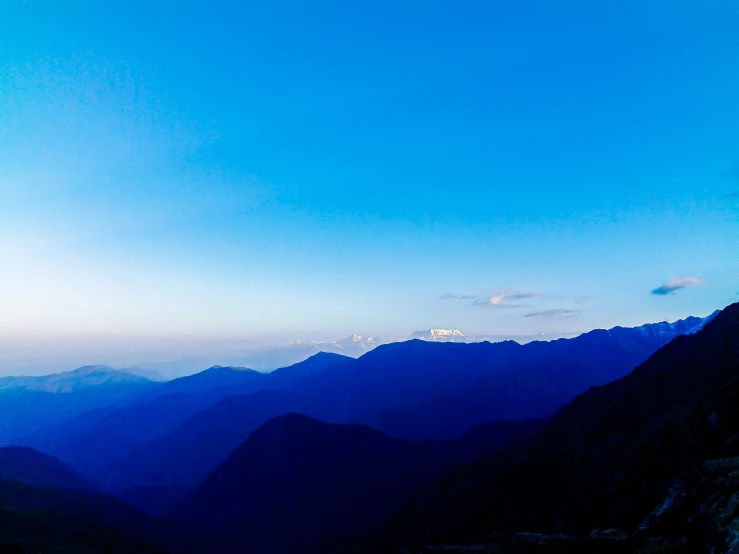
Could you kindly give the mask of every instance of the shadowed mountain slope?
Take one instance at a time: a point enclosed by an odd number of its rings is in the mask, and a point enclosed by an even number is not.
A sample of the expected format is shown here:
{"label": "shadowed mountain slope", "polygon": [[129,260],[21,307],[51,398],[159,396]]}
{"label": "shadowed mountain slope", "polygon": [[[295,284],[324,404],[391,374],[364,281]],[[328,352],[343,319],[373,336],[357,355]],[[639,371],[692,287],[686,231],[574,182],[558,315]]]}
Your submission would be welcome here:
{"label": "shadowed mountain slope", "polygon": [[[83,473],[107,486],[114,487],[117,481],[113,464],[148,442],[164,436],[190,417],[229,395],[250,393],[264,388],[288,387],[300,380],[328,368],[353,359],[333,354],[322,354],[314,358],[266,375],[249,369],[215,366],[200,373],[159,384],[156,388],[120,405],[106,407],[84,413],[55,425],[50,425],[29,436],[17,439],[18,444],[26,445],[51,454]],[[230,448],[221,460],[230,453]]]}
{"label": "shadowed mountain slope", "polygon": [[8,533],[0,536],[7,540],[19,540],[26,546],[37,544],[44,545],[38,551],[59,551],[61,545],[68,543],[80,546],[79,550],[72,548],[65,552],[154,552],[167,551],[173,553],[202,552],[205,543],[201,542],[199,536],[172,522],[152,518],[120,501],[95,492],[46,488],[28,486],[13,480],[0,478],[0,528],[8,526]]}
{"label": "shadowed mountain slope", "polygon": [[426,544],[476,541],[489,531],[518,531],[587,533],[594,528],[633,529],[662,499],[679,473],[712,458],[739,455],[739,337],[739,303],[728,307],[696,335],[678,337],[625,377],[608,385],[591,388],[558,413],[538,434],[511,447],[475,461],[423,487],[397,515],[388,533],[394,542],[406,544]]}
{"label": "shadowed mountain slope", "polygon": [[40,431],[45,428],[87,412],[112,406],[138,396],[159,385],[147,380],[139,382],[106,383],[95,386],[85,387],[66,393],[57,393],[21,388],[15,388],[0,390],[0,445],[18,444],[19,439]]}
{"label": "shadowed mountain slope", "polygon": [[37,553],[54,554],[127,554],[133,552],[144,554],[166,554],[165,550],[130,537],[118,529],[90,522],[82,518],[62,513],[16,511],[0,508],[0,551],[4,554],[33,554]]}
{"label": "shadowed mountain slope", "polygon": [[27,447],[5,447],[0,449],[0,477],[14,480],[27,485],[38,487],[45,487],[65,489],[76,489],[93,491],[99,488],[96,484],[78,474],[55,458]]}
{"label": "shadowed mountain slope", "polygon": [[205,529],[230,541],[235,551],[252,548],[258,551],[283,552],[302,544],[322,540],[330,536],[350,535],[374,529],[417,487],[443,470],[445,463],[423,445],[388,437],[377,431],[363,426],[330,424],[296,414],[289,414],[271,420],[254,432],[238,449],[171,513],[172,517],[189,525]]}

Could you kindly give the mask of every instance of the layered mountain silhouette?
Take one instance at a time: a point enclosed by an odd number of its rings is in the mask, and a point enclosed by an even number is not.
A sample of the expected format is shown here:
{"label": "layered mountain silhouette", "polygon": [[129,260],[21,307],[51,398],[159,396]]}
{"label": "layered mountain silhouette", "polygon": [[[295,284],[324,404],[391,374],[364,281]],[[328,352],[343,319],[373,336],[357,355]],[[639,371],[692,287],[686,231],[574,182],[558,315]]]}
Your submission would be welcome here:
{"label": "layered mountain silhouette", "polygon": [[[123,403],[84,413],[20,438],[16,442],[54,455],[77,470],[108,487],[118,489],[150,484],[145,482],[126,483],[120,486],[115,464],[131,454],[147,448],[146,444],[165,436],[189,418],[224,398],[267,388],[285,389],[316,373],[355,360],[334,354],[320,354],[305,361],[269,374],[263,374],[250,369],[215,366],[197,374],[158,384],[155,389],[147,391]],[[237,444],[246,438],[248,434],[230,446],[216,464],[223,460]],[[249,428],[249,432],[265,421],[266,416]],[[268,418],[277,414],[270,412]]]}
{"label": "layered mountain silhouette", "polygon": [[0,390],[0,445],[18,444],[19,439],[61,422],[91,411],[114,406],[143,394],[160,384],[145,380],[131,382],[104,383],[97,386],[85,387],[65,393],[59,393],[23,388],[11,388]]}
{"label": "layered mountain silhouette", "polygon": [[[165,520],[153,518],[120,501],[99,493],[77,490],[66,490],[28,486],[13,480],[0,478],[0,527],[9,519],[15,518],[21,526],[38,522],[49,527],[44,531],[49,534],[45,536],[38,530],[17,539],[27,546],[32,546],[35,539],[42,539],[50,551],[58,547],[56,535],[62,536],[81,534],[83,540],[87,534],[95,542],[107,544],[104,548],[96,547],[88,550],[95,552],[132,552],[145,551],[194,552],[203,551],[203,544],[197,535],[192,533],[186,528]],[[111,539],[119,540],[130,549],[126,550],[110,544]],[[86,552],[86,547],[79,550],[71,549],[66,552]],[[11,528],[8,536],[12,536],[17,532]],[[8,538],[3,535],[0,540]]]}
{"label": "layered mountain silhouette", "polygon": [[247,369],[216,366],[197,374],[158,384],[153,387],[123,401],[83,413],[37,430],[15,440],[17,444],[26,445],[51,454],[71,465],[83,473],[104,484],[107,478],[105,468],[108,460],[115,459],[148,440],[165,434],[190,416],[231,394],[253,390],[266,375]]}
{"label": "layered mountain silhouette", "polygon": [[[0,550],[24,552],[335,552],[424,551],[429,545],[480,544],[495,552],[661,552],[730,551],[739,532],[739,409],[739,305],[732,305],[714,317],[596,332],[547,343],[464,344],[411,341],[381,346],[357,360],[326,353],[267,375],[243,368],[214,367],[196,375],[166,383],[146,381],[102,382],[51,391],[20,385],[0,390],[0,422],[6,437],[32,427],[26,442],[44,444],[43,453],[24,447],[0,448]],[[98,478],[126,502],[101,494],[90,477]],[[76,411],[86,401],[92,409]]]}
{"label": "layered mountain silhouette", "polygon": [[[416,403],[406,400],[362,414],[356,420],[395,436],[417,440],[425,437],[453,438],[479,422],[501,419],[541,418],[549,415],[592,385],[601,385],[623,376],[657,350],[678,336],[695,333],[714,317],[715,313],[706,318],[689,318],[673,323],[650,324],[635,328],[618,327],[608,330],[596,330],[572,339],[560,339],[549,342],[533,342],[522,346],[512,342],[507,343],[463,345],[439,344],[430,347],[452,347],[449,353],[461,360],[478,355],[483,359],[468,362],[468,366],[482,372],[469,371],[472,382],[452,378],[441,391]],[[467,346],[481,349],[479,353],[464,349]],[[424,359],[424,366],[433,366],[433,361]],[[448,366],[443,358],[437,364]],[[428,351],[429,357],[434,354],[433,349]],[[455,347],[463,348],[455,354]]]}
{"label": "layered mountain silhouette", "polygon": [[83,478],[54,458],[28,448],[9,447],[0,449],[0,552],[57,552],[61,553],[126,552],[162,552],[181,553],[202,551],[210,546],[188,530],[169,521],[152,518],[124,503],[98,492],[96,485]]}
{"label": "layered mountain silhouette", "polygon": [[739,304],[727,308],[694,336],[679,336],[624,378],[589,390],[563,409],[535,435],[512,446],[454,470],[447,475],[424,486],[396,516],[389,534],[397,544],[441,544],[451,542],[476,542],[491,532],[523,531],[586,534],[597,528],[633,530],[663,499],[680,473],[713,458],[739,456],[739,328]]}
{"label": "layered mountain silhouette", "polygon": [[[652,543],[613,532],[588,537],[593,529],[620,528],[632,533],[664,500],[676,478],[685,470],[712,459],[739,455],[735,437],[739,435],[739,305],[728,308],[697,335],[677,338],[628,375],[606,386],[592,387],[547,422],[499,422],[483,426],[454,441],[425,441],[417,443],[391,438],[363,426],[329,424],[295,414],[273,418],[257,430],[170,513],[173,518],[226,538],[234,550],[284,552],[330,546],[345,543],[359,547],[378,544],[369,534],[389,516],[387,508],[412,498],[396,513],[383,538],[386,546],[416,547],[431,544],[474,544],[486,539],[511,547],[500,551],[585,551],[631,552]],[[488,455],[476,448],[499,437],[506,425],[516,426],[511,446]],[[491,538],[497,532],[532,531],[554,535],[534,540],[529,536]],[[450,453],[462,451],[466,436],[469,457],[483,456],[441,475],[451,466],[464,462]],[[722,507],[731,506],[730,491],[714,503]],[[561,533],[587,537],[577,540]],[[431,481],[412,492],[431,475]],[[679,525],[670,529],[679,535]]]}
{"label": "layered mountain silhouette", "polygon": [[93,410],[114,406],[156,390],[161,384],[146,377],[152,373],[138,368],[120,370],[98,365],[82,367],[72,371],[42,376],[6,377],[0,379],[0,445],[17,443],[19,439],[54,424]]}
{"label": "layered mountain silhouette", "polygon": [[[156,438],[142,442],[114,460],[88,449],[81,459],[107,459],[106,465],[91,475],[119,490],[137,487],[189,489],[197,485],[258,427],[271,418],[293,411],[333,423],[364,423],[397,438],[420,440],[426,438],[451,440],[479,423],[503,419],[518,420],[546,417],[592,385],[602,384],[622,376],[675,336],[700,329],[707,319],[693,318],[679,322],[588,333],[577,338],[522,345],[513,342],[468,344],[411,341],[381,346],[356,360],[323,354],[271,375],[276,382],[288,375],[295,379],[269,385],[270,379],[258,385],[266,390],[224,397]],[[81,470],[85,469],[61,451],[52,452]],[[146,412],[149,421],[156,421],[155,408]]]}
{"label": "layered mountain silhouette", "polygon": [[[641,544],[637,533],[654,533],[680,541],[680,527],[690,528],[694,542],[708,533],[721,545],[727,533],[701,524],[697,506],[710,503],[728,514],[733,493],[716,462],[701,474],[708,461],[739,457],[738,385],[739,307],[731,306],[718,315],[639,327],[594,331],[575,338],[521,345],[512,342],[471,344],[414,340],[380,346],[358,359],[325,353],[266,375],[249,369],[216,366],[194,375],[164,383],[98,366],[30,381],[17,381],[0,392],[0,438],[38,448],[0,447],[0,510],[19,532],[1,535],[29,550],[49,550],[49,544],[66,545],[67,551],[165,550],[173,552],[280,552],[365,547],[469,543],[496,536],[507,545],[528,544],[529,536],[509,534],[524,530],[552,534],[551,542],[589,547],[588,539],[557,539],[562,533],[586,537],[593,529],[618,528],[633,535],[621,547]],[[697,471],[724,496],[712,496],[711,487],[679,488],[685,471]],[[672,490],[687,491],[683,512],[660,508]],[[97,491],[113,490],[124,503]],[[206,538],[191,535],[187,529],[201,529]],[[34,528],[41,530],[37,542],[31,542]]]}

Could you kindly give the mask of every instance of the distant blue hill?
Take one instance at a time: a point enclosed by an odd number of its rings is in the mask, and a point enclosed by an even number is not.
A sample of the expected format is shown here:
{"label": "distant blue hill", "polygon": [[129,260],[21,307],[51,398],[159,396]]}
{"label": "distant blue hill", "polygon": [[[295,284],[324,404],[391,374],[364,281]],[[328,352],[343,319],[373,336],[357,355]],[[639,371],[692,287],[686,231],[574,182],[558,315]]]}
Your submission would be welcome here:
{"label": "distant blue hill", "polygon": [[83,387],[64,393],[49,392],[24,388],[9,388],[0,390],[0,446],[18,443],[22,437],[90,411],[113,406],[146,392],[159,384],[144,379],[131,382],[113,382],[103,383],[96,386]]}
{"label": "distant blue hill", "polygon": [[144,383],[155,379],[150,378],[158,376],[157,372],[151,372],[137,368],[129,368],[125,370],[117,370],[107,366],[93,365],[79,368],[71,371],[41,376],[12,376],[0,378],[0,390],[21,389],[60,393],[68,393],[82,389],[106,384],[125,383]]}

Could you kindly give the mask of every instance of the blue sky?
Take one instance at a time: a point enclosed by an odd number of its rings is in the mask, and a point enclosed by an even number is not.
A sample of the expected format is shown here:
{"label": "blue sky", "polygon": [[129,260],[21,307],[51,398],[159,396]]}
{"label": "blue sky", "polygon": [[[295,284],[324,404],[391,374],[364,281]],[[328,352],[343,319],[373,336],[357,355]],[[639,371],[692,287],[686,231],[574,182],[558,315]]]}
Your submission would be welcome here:
{"label": "blue sky", "polygon": [[9,0],[0,4],[0,313],[1,337],[339,337],[353,332],[397,336],[428,327],[457,327],[468,333],[516,334],[575,331],[707,314],[739,298],[739,6],[733,2],[283,2],[54,2]]}

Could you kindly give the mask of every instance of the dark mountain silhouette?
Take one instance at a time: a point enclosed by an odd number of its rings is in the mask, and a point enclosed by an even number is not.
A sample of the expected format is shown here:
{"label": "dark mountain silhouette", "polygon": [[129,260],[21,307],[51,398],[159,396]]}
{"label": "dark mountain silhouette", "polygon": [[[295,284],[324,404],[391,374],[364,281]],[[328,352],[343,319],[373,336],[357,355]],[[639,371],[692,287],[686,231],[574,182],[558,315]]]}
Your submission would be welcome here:
{"label": "dark mountain silhouette", "polygon": [[[478,385],[483,380],[514,370],[518,373],[524,369],[545,380],[553,373],[559,373],[554,381],[563,376],[572,382],[581,381],[590,384],[604,383],[622,376],[670,340],[686,332],[694,332],[702,327],[705,320],[698,318],[690,318],[671,324],[651,324],[629,329],[617,327],[610,330],[595,330],[572,339],[561,339],[549,342],[534,342],[523,345],[514,342],[461,344],[449,343],[431,343],[417,340],[381,346],[358,359],[358,363],[341,372],[325,372],[317,384],[328,390],[338,390],[351,405],[352,412],[363,414],[386,407],[422,405],[442,395],[467,390]],[[499,415],[481,420],[497,419]],[[512,412],[505,417],[514,417]]]}
{"label": "dark mountain silhouette", "polygon": [[191,489],[200,484],[205,477],[231,454],[233,450],[249,437],[250,433],[274,416],[296,411],[312,414],[302,402],[299,396],[286,391],[268,390],[245,395],[230,396],[223,399],[217,404],[190,418],[167,435],[140,445],[113,462],[109,467],[109,483],[116,491],[141,486],[163,488],[167,489],[171,487]]}
{"label": "dark mountain silhouette", "polygon": [[[19,544],[32,551],[89,552],[162,552],[179,553],[208,551],[198,535],[175,523],[150,517],[124,503],[96,492],[33,487],[8,479],[0,478],[0,530],[7,529],[7,533],[0,533],[0,544],[4,541]],[[66,550],[62,549],[63,544],[70,547]]]}
{"label": "dark mountain silhouette", "polygon": [[399,439],[393,439],[365,426],[328,424],[299,414],[289,414],[271,420],[254,432],[238,449],[171,513],[171,517],[196,528],[202,528],[228,540],[234,551],[250,550],[276,552],[289,551],[298,545],[377,529],[387,516],[403,502],[414,489],[443,470],[445,463],[425,446]]}
{"label": "dark mountain silhouette", "polygon": [[99,488],[96,484],[78,474],[55,458],[27,447],[5,447],[0,449],[0,478],[11,479],[27,485],[39,487],[45,487],[65,489],[76,489],[93,491]]}
{"label": "dark mountain silhouette", "polygon": [[[706,318],[689,318],[670,324],[666,323],[650,324],[634,328],[617,327],[609,330],[595,330],[572,339],[560,339],[549,342],[535,342],[520,346],[515,343],[443,344],[429,344],[424,357],[416,362],[421,370],[437,371],[437,379],[448,379],[444,386],[417,402],[409,401],[420,396],[417,391],[407,391],[406,400],[367,411],[355,420],[381,430],[389,435],[416,440],[426,437],[439,438],[454,438],[477,423],[499,419],[543,418],[593,385],[602,385],[621,377],[677,336],[696,332],[715,316],[717,312]],[[377,361],[377,366],[397,375],[403,371],[395,361]],[[382,355],[382,350],[401,345],[390,345],[378,349],[366,357]],[[454,380],[460,363],[465,367],[464,376]],[[445,354],[456,357],[456,361],[446,359]],[[464,350],[467,345],[479,350]]]}
{"label": "dark mountain silhouette", "polygon": [[177,393],[197,393],[222,387],[237,386],[258,381],[265,377],[263,373],[248,368],[216,366],[216,365],[198,373],[166,382],[162,384],[157,391],[157,397]]}
{"label": "dark mountain silhouette", "polygon": [[[149,443],[136,450],[116,464],[114,476],[120,480],[116,485],[122,489],[131,483],[141,483],[148,489],[145,496],[138,496],[134,505],[145,511],[156,514],[161,513],[161,505],[177,500],[178,491],[194,489],[248,437],[252,431],[262,425],[276,413],[283,414],[299,409],[310,414],[320,414],[320,408],[300,402],[300,397],[285,391],[261,391],[250,395],[228,397],[218,404],[217,418],[211,419],[207,410],[163,439]],[[449,464],[466,462],[502,447],[522,437],[532,434],[543,425],[543,420],[531,420],[520,422],[497,421],[480,425],[453,441],[423,441],[428,451],[445,457]],[[171,456],[175,452],[179,453],[176,464]],[[120,498],[129,499],[131,493],[127,492]],[[199,444],[197,448],[191,447],[195,443]]]}
{"label": "dark mountain silhouette", "polygon": [[127,554],[133,552],[144,554],[165,554],[165,550],[130,537],[118,529],[91,522],[79,517],[57,512],[31,512],[0,509],[0,551],[4,554],[31,554],[39,552],[50,554]]}
{"label": "dark mountain silhouette", "polygon": [[[696,317],[671,324],[655,324],[631,329],[617,328],[607,331],[594,331],[576,338],[522,345],[515,343],[433,343],[418,340],[381,346],[356,360],[346,359],[332,365],[324,363],[332,356],[323,354],[308,360],[298,367],[321,363],[320,369],[277,390],[265,390],[250,394],[229,396],[187,419],[169,432],[139,445],[107,466],[107,477],[94,473],[97,479],[107,478],[119,490],[140,486],[190,488],[197,485],[258,427],[271,418],[290,412],[296,412],[333,423],[363,423],[396,437],[418,440],[428,437],[449,440],[483,422],[504,419],[540,418],[547,416],[593,384],[602,384],[625,374],[658,348],[682,332],[695,332],[706,321]],[[304,375],[294,366],[281,372]],[[420,404],[407,406],[414,399]]]}
{"label": "dark mountain silhouette", "polygon": [[150,515],[158,517],[164,517],[174,505],[181,501],[189,491],[187,489],[171,486],[167,487],[140,486],[123,490],[115,495],[118,499]]}
{"label": "dark mountain silhouette", "polygon": [[503,448],[522,439],[535,434],[547,423],[548,419],[531,419],[522,421],[498,420],[477,425],[454,440],[441,440],[425,439],[420,443],[438,454],[443,455],[450,465],[470,462],[485,455]]}
{"label": "dark mountain silhouette", "polygon": [[269,374],[269,388],[283,388],[301,382],[302,380],[314,377],[330,369],[334,369],[344,367],[356,363],[356,359],[338,354],[327,352],[319,352],[304,361],[283,368],[277,369]]}
{"label": "dark mountain silhouette", "polygon": [[388,534],[397,543],[411,544],[472,543],[492,531],[523,531],[586,534],[595,528],[634,530],[645,516],[659,504],[678,475],[708,459],[739,456],[739,332],[739,303],[727,308],[695,335],[678,337],[621,380],[599,387],[593,387],[563,409],[533,437],[459,468],[423,487],[410,503],[398,512]]}
{"label": "dark mountain silhouette", "polygon": [[671,487],[664,500],[654,511],[647,516],[640,526],[637,535],[658,536],[666,541],[685,544],[687,550],[694,552],[733,552],[737,546],[739,523],[739,457],[710,460],[683,473]]}

